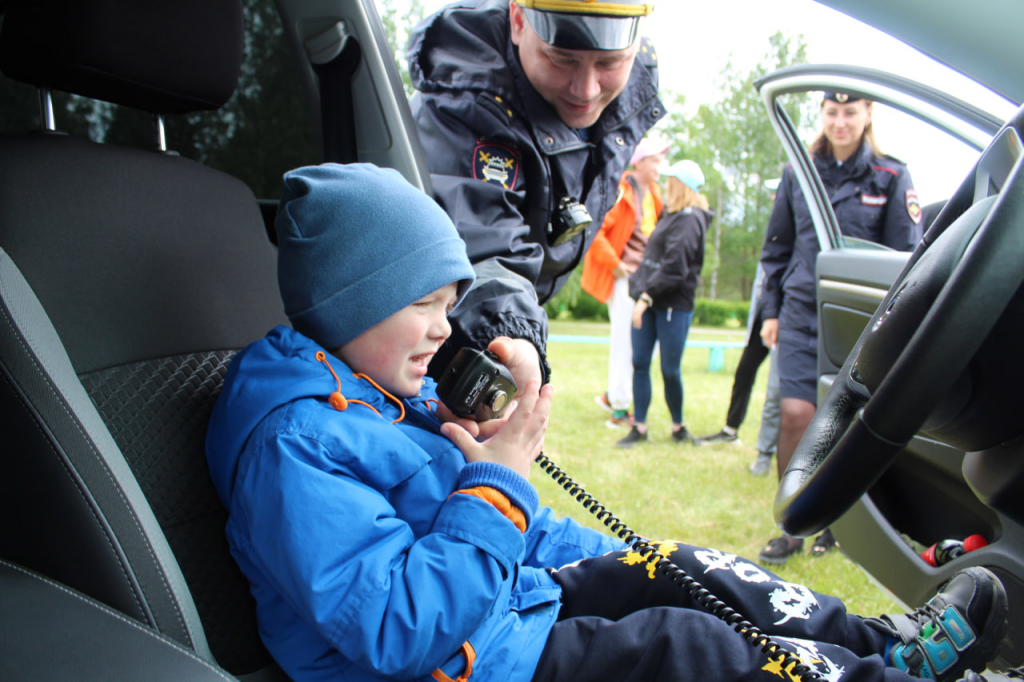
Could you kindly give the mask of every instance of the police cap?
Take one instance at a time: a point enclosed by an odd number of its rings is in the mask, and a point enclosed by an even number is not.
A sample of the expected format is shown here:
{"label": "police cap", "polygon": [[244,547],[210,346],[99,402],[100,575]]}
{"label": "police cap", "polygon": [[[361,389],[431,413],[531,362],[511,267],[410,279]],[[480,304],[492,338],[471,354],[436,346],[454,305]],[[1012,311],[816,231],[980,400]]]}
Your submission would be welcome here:
{"label": "police cap", "polygon": [[555,47],[574,50],[619,50],[628,48],[638,36],[641,19],[653,12],[653,2],[643,2],[639,0],[514,0],[517,4],[523,7],[530,25],[541,40]]}
{"label": "police cap", "polygon": [[858,101],[863,98],[859,95],[842,92],[824,92],[824,99],[842,104],[844,104]]}

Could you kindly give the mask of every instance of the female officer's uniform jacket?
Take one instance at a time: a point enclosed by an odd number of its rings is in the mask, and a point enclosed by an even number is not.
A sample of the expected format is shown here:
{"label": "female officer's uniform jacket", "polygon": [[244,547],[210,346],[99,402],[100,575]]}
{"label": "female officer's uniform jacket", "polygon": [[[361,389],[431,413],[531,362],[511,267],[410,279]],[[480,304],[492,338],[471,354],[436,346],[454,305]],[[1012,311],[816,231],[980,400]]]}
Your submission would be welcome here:
{"label": "female officer's uniform jacket", "polygon": [[[643,38],[626,88],[591,128],[580,131],[570,128],[530,84],[521,67],[510,34],[508,0],[474,0],[447,7],[418,26],[411,36],[408,57],[413,85],[418,91],[410,101],[430,170],[435,198],[449,214],[467,245],[468,254],[478,273],[474,287],[452,316],[453,335],[431,365],[431,374],[436,377],[456,350],[466,345],[483,348],[499,334],[532,341],[544,359],[547,319],[541,306],[560,289],[580,260],[617,196],[617,184],[637,144],[665,112],[657,96],[657,67],[652,45]],[[564,196],[584,203],[592,221],[583,234],[560,246],[550,246],[548,230],[559,203]]]}
{"label": "female officer's uniform jacket", "polygon": [[[864,141],[859,151],[843,164],[839,164],[832,158],[814,158],[815,166],[830,198],[842,235],[879,243],[899,251],[912,251],[921,237],[921,211],[909,172],[904,164],[890,157],[876,157],[869,143]],[[817,333],[816,302],[816,261],[820,246],[805,198],[791,166],[786,165],[766,232],[761,261],[766,275],[761,304],[762,319],[778,318],[780,328],[800,331],[813,335]]]}
{"label": "female officer's uniform jacket", "polygon": [[[467,464],[461,452],[443,435],[429,401],[436,401],[435,383],[427,378],[421,396],[396,402],[306,337],[282,325],[240,353],[231,364],[207,434],[207,456],[217,492],[230,513],[226,529],[232,553],[249,580],[256,599],[261,638],[291,679],[364,681],[390,679],[431,680],[436,668],[453,680],[464,672],[468,657],[475,657],[471,681],[529,681],[557,615],[561,590],[545,569],[624,548],[621,542],[568,520],[556,520],[549,509],[537,506],[537,494],[526,480],[505,467],[484,463]],[[498,491],[524,514],[525,533],[495,504],[472,493],[485,489]],[[349,401],[345,410],[340,399],[329,397],[338,391]]]}

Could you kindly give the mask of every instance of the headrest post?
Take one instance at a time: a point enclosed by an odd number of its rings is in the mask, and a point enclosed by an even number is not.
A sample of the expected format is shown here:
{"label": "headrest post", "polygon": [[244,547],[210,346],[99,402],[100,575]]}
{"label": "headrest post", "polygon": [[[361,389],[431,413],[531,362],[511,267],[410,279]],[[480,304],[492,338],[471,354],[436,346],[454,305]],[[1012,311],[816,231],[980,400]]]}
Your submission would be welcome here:
{"label": "headrest post", "polygon": [[44,130],[52,132],[56,130],[52,100],[51,90],[47,88],[39,88],[39,98],[42,127]]}
{"label": "headrest post", "polygon": [[153,113],[153,122],[156,141],[156,150],[160,152],[166,152],[167,150],[164,123],[162,115],[158,113]]}

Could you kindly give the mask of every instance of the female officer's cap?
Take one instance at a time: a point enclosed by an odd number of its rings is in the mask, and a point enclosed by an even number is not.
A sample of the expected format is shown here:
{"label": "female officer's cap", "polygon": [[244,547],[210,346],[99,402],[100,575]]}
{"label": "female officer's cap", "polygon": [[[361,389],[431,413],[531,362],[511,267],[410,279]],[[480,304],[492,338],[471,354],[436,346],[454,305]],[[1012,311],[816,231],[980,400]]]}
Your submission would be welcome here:
{"label": "female officer's cap", "polygon": [[859,95],[842,92],[824,92],[824,99],[842,104],[844,104],[858,101],[863,98]]}
{"label": "female officer's cap", "polygon": [[573,50],[619,50],[628,48],[637,38],[642,18],[650,14],[654,7],[654,3],[637,0],[514,0],[523,8],[532,28],[541,40],[555,47]]}

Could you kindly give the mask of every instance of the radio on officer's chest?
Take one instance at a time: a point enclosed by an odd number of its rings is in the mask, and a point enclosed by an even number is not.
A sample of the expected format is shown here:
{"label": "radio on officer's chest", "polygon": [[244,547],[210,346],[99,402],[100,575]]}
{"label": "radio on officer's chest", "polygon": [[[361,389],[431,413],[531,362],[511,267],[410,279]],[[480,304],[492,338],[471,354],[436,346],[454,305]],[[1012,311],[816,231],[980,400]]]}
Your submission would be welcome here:
{"label": "radio on officer's chest", "polygon": [[574,198],[566,196],[561,198],[553,219],[548,227],[548,241],[551,246],[557,246],[569,242],[586,229],[591,224],[592,219],[586,207]]}

